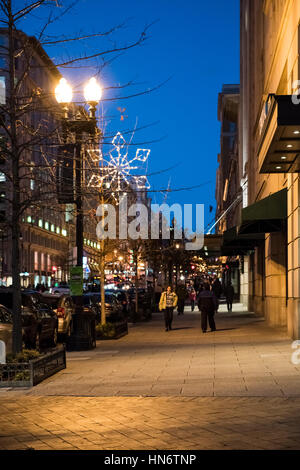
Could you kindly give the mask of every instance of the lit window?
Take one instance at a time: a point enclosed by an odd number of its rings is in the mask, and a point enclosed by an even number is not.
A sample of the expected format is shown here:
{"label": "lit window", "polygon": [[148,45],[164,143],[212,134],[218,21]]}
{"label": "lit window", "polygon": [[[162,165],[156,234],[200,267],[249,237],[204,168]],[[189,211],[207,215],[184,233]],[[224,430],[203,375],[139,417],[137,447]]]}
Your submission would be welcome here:
{"label": "lit window", "polygon": [[39,219],[38,224],[39,227],[43,228],[43,220],[41,219]]}
{"label": "lit window", "polygon": [[33,190],[34,190],[35,184],[34,180],[31,179],[30,182],[30,189]]}
{"label": "lit window", "polygon": [[31,216],[28,216],[27,218],[27,222],[30,223],[32,223],[32,219]]}
{"label": "lit window", "polygon": [[62,229],[62,234],[63,236],[67,236],[67,231],[64,229]]}
{"label": "lit window", "polygon": [[38,253],[36,250],[34,253],[34,269],[37,270],[38,270],[39,266],[38,259]]}
{"label": "lit window", "polygon": [[59,234],[60,234],[60,228],[58,227],[56,227],[56,233]]}
{"label": "lit window", "polygon": [[48,230],[49,230],[49,222],[45,222],[45,229]]}
{"label": "lit window", "polygon": [[0,172],[0,182],[5,182],[6,181],[6,177],[5,174]]}
{"label": "lit window", "polygon": [[51,224],[51,232],[55,232],[55,228],[54,224]]}

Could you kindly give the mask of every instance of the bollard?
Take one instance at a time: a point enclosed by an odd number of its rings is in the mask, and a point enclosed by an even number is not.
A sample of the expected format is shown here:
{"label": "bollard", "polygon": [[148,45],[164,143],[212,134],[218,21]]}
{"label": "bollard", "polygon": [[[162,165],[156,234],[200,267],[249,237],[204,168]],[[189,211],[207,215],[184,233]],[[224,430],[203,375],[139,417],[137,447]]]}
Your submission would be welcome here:
{"label": "bollard", "polygon": [[4,341],[0,340],[0,364],[6,364],[6,346]]}

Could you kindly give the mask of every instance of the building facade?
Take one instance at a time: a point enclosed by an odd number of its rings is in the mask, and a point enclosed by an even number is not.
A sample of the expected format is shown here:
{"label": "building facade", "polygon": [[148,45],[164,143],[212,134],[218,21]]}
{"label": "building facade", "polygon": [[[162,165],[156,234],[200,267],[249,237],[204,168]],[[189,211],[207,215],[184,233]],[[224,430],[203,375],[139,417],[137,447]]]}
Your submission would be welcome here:
{"label": "building facade", "polygon": [[[221,125],[220,146],[220,152],[218,156],[218,161],[219,165],[216,176],[216,219],[217,223],[216,228],[216,234],[222,235],[238,225],[240,217],[240,211],[241,199],[240,195],[239,158],[238,134],[239,130],[239,104],[240,92],[239,85],[223,85],[222,90],[218,98],[218,119]],[[224,266],[222,279],[224,289],[230,280],[235,290],[236,297],[239,297],[240,291],[240,283],[239,260],[238,256],[233,252],[223,257],[222,261]]]}
{"label": "building facade", "polygon": [[[57,140],[56,128],[57,124],[55,115],[56,105],[53,90],[61,75],[36,39],[28,36],[20,31],[15,31],[14,38],[15,91],[17,98],[17,147],[20,154],[19,176],[20,180],[20,197],[23,209],[20,214],[21,228],[20,245],[21,285],[26,286],[41,283],[50,286],[52,279],[65,280],[68,270],[69,234],[69,224],[65,208],[57,204],[53,174],[58,148],[48,144]],[[6,29],[0,28],[0,63],[1,69],[0,73],[1,91],[0,96],[3,124],[0,132],[1,138],[1,167],[0,188],[2,196],[1,203],[1,285],[10,285],[12,281],[12,255],[11,240],[14,227],[11,215],[11,199],[12,189],[10,181],[11,167],[10,144],[7,135],[7,106],[9,106],[10,85],[8,34]]]}
{"label": "building facade", "polygon": [[300,148],[300,109],[293,99],[300,73],[299,63],[300,43],[300,2],[296,0],[241,0],[241,79],[239,153],[239,175],[243,198],[243,205],[239,235],[250,240],[255,238],[252,248],[243,258],[243,272],[241,276],[242,298],[249,309],[264,316],[270,325],[285,327],[291,338],[300,338],[300,242],[299,171],[298,152]]}
{"label": "building facade", "polygon": [[221,124],[220,151],[218,158],[219,167],[217,171],[216,186],[216,199],[217,203],[216,218],[219,221],[216,227],[216,232],[221,233],[237,224],[237,213],[236,208],[229,209],[236,200],[239,195],[239,180],[238,157],[238,133],[239,111],[239,85],[223,85],[222,91],[219,95],[218,102],[218,119]]}
{"label": "building facade", "polygon": [[[70,267],[77,264],[76,253],[76,206],[74,202],[64,203],[60,200],[74,185],[74,171],[70,182],[59,176],[58,170],[65,144],[74,145],[74,134],[65,135],[62,129],[61,122],[62,113],[55,99],[54,90],[62,76],[35,37],[30,37],[21,31],[16,31],[14,36],[15,72],[15,83],[20,85],[16,87],[18,122],[17,131],[18,147],[20,154],[19,176],[20,180],[20,196],[22,205],[20,247],[21,286],[25,287],[43,284],[49,287],[56,282],[68,281]],[[2,149],[0,161],[0,241],[1,261],[0,285],[9,286],[12,282],[12,235],[14,226],[11,215],[11,159],[6,126],[6,115],[9,104],[9,81],[8,31],[0,27],[0,85],[0,96],[1,116],[4,120],[0,133],[0,144]],[[96,235],[96,221],[92,213],[97,208],[96,195],[84,189],[84,261],[86,274],[94,275],[99,274],[100,245]],[[69,111],[72,116],[80,112],[84,120],[86,112],[83,108],[72,104]],[[88,154],[84,139],[81,144],[81,157],[84,161]],[[87,188],[87,175],[84,171],[82,177],[82,187]],[[67,163],[74,167],[74,161],[70,157]],[[89,149],[95,144],[88,143]]]}

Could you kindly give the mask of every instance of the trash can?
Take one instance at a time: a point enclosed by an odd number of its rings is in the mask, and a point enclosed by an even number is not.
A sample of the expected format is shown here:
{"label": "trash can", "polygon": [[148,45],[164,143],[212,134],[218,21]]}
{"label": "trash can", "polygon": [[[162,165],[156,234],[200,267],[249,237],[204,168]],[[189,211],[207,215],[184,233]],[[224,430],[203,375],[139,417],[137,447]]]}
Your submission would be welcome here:
{"label": "trash can", "polygon": [[96,314],[91,311],[89,312],[75,313],[73,316],[73,330],[69,338],[67,345],[67,349],[70,351],[79,351],[88,350],[92,349],[96,347]]}

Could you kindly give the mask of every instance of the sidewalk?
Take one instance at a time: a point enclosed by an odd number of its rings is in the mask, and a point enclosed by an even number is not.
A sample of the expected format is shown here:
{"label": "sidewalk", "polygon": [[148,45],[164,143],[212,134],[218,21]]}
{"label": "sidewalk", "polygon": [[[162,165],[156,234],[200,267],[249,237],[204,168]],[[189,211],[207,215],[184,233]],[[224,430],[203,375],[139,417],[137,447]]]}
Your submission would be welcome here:
{"label": "sidewalk", "polygon": [[300,449],[300,367],[291,364],[292,342],[282,330],[269,328],[262,319],[242,310],[238,304],[229,315],[222,307],[216,317],[217,332],[202,334],[199,313],[187,311],[183,316],[174,315],[173,331],[165,332],[161,314],[155,314],[149,323],[130,325],[129,335],[116,341],[99,341],[94,351],[67,353],[67,368],[32,389],[0,392],[0,449],[146,449]]}
{"label": "sidewalk", "polygon": [[105,396],[233,396],[300,397],[300,367],[291,364],[292,342],[282,330],[269,328],[262,319],[241,310],[239,303],[230,314],[224,311],[224,305],[216,316],[217,332],[203,334],[200,327],[200,315],[198,311],[193,313],[188,308],[183,316],[174,315],[173,331],[165,332],[161,314],[154,314],[151,322],[129,325],[129,335],[118,340],[98,341],[96,350],[83,352],[71,352],[67,354],[67,369],[59,373],[31,389],[19,393],[30,395]]}

